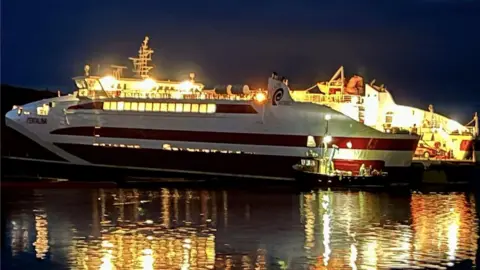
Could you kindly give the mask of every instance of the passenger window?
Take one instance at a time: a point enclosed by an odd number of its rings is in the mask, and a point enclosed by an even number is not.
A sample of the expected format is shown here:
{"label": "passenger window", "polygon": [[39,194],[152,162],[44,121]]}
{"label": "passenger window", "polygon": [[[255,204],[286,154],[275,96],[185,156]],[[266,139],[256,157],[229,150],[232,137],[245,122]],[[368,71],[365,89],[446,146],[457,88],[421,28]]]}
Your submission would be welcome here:
{"label": "passenger window", "polygon": [[160,103],[154,103],[153,106],[153,111],[157,112],[160,111]]}
{"label": "passenger window", "polygon": [[169,111],[168,110],[168,104],[166,103],[161,103],[160,111],[165,112]]}
{"label": "passenger window", "polygon": [[138,111],[145,111],[145,103],[144,102],[140,102],[138,106]]}
{"label": "passenger window", "polygon": [[194,113],[198,113],[199,109],[199,104],[192,104],[191,112]]}
{"label": "passenger window", "polygon": [[117,105],[117,110],[119,111],[123,111],[124,109],[124,102],[118,102]]}
{"label": "passenger window", "polygon": [[129,102],[125,102],[124,106],[124,110],[129,111],[131,110],[131,103]]}
{"label": "passenger window", "polygon": [[215,113],[216,111],[216,104],[208,104],[207,107],[207,113]]}
{"label": "passenger window", "polygon": [[173,103],[169,103],[168,106],[168,112],[174,112],[175,110],[175,104]]}
{"label": "passenger window", "polygon": [[178,112],[182,112],[183,110],[183,104],[182,103],[178,103],[177,102],[175,111]]}
{"label": "passenger window", "polygon": [[137,111],[138,109],[138,103],[136,102],[132,102],[131,107],[132,111]]}
{"label": "passenger window", "polygon": [[191,104],[184,104],[183,109],[184,112],[190,112],[191,110]]}
{"label": "passenger window", "polygon": [[146,111],[152,111],[152,103],[148,102],[150,103],[146,103]]}
{"label": "passenger window", "polygon": [[106,110],[110,110],[110,102],[104,102],[103,105],[103,109]]}
{"label": "passenger window", "polygon": [[200,108],[199,112],[202,113],[206,113],[207,111],[207,104],[200,104]]}

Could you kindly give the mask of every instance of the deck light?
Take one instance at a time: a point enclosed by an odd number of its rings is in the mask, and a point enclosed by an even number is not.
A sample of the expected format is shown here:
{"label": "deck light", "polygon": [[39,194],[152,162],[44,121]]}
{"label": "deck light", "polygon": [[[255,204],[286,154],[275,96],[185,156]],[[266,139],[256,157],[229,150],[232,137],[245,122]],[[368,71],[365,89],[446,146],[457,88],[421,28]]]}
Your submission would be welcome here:
{"label": "deck light", "polygon": [[106,76],[102,78],[101,77],[100,82],[104,88],[114,88],[114,84],[118,81],[112,76]]}
{"label": "deck light", "polygon": [[332,141],[332,137],[329,135],[325,136],[323,139],[323,143],[327,144],[331,142]]}
{"label": "deck light", "polygon": [[143,81],[142,81],[140,86],[142,90],[152,90],[153,87],[156,86],[156,81],[150,78],[148,78]]}
{"label": "deck light", "polygon": [[183,82],[179,84],[178,89],[182,91],[188,91],[192,89],[193,87],[193,85],[191,81],[183,81]]}
{"label": "deck light", "polygon": [[267,99],[266,95],[262,92],[257,93],[254,97],[255,101],[256,101],[261,104],[262,103]]}

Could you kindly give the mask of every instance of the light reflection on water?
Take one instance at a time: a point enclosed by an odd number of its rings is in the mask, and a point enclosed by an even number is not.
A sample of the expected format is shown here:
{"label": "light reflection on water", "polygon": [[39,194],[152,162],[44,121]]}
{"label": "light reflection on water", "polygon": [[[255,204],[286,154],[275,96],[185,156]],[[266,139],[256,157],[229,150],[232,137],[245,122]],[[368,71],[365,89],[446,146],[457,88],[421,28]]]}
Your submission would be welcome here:
{"label": "light reflection on water", "polygon": [[12,190],[2,196],[3,212],[9,249],[2,249],[2,259],[9,258],[10,263],[20,268],[36,268],[38,264],[77,269],[312,269],[380,269],[422,267],[446,268],[454,262],[469,259],[475,262],[478,240],[478,222],[474,196],[462,193],[440,194],[413,194],[393,195],[384,193],[315,191],[301,194],[230,191],[162,189],[155,190],[120,189],[104,190]]}

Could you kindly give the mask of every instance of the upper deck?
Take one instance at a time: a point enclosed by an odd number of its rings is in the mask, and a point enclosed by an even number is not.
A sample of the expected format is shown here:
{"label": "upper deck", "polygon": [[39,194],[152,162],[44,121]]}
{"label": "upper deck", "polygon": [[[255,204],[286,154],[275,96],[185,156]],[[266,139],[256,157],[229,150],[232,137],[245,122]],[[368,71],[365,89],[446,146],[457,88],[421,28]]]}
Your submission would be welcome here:
{"label": "upper deck", "polygon": [[104,76],[92,76],[88,65],[84,68],[85,74],[82,76],[74,77],[73,79],[77,88],[76,95],[82,99],[109,99],[113,98],[144,99],[160,99],[215,100],[248,101],[256,99],[261,100],[266,98],[265,92],[261,90],[251,90],[247,85],[237,86],[229,85],[216,87],[210,90],[205,90],[203,84],[195,81],[195,74],[190,72],[190,78],[184,81],[162,80],[156,80],[149,75],[149,71],[153,68],[147,65],[154,51],[148,47],[148,37],[146,37],[140,48],[138,57],[129,59],[133,61],[135,76],[131,78],[123,77],[123,70],[127,67],[119,66],[112,66],[112,73]]}

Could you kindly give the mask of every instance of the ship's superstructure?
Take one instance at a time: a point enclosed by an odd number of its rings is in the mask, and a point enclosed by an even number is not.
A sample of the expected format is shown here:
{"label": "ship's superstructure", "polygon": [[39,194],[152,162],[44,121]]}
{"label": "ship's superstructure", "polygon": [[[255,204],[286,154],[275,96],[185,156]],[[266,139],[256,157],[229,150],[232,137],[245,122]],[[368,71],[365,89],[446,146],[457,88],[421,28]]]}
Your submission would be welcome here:
{"label": "ship's superstructure", "polygon": [[396,104],[391,94],[383,85],[377,86],[374,81],[370,83],[365,83],[363,78],[357,75],[353,76],[347,81],[344,74],[344,70],[341,66],[329,81],[320,82],[310,89],[293,91],[292,96],[297,101],[311,102],[328,106],[366,125],[383,132],[396,133],[415,133],[420,135],[419,143],[414,155],[421,159],[452,159],[461,160],[472,159],[472,152],[473,142],[478,133],[478,119],[476,115],[470,123],[463,125],[456,121],[435,112],[432,104],[427,111],[413,107]]}
{"label": "ship's superstructure", "polygon": [[114,71],[106,76],[91,76],[89,66],[85,66],[85,75],[73,78],[77,89],[74,94],[30,103],[16,108],[6,114],[6,124],[70,163],[87,165],[110,166],[139,169],[221,175],[228,175],[280,179],[292,179],[292,166],[314,149],[320,150],[333,161],[335,169],[357,174],[361,165],[384,171],[410,166],[418,139],[415,135],[386,133],[359,122],[342,113],[327,106],[311,103],[295,102],[291,97],[287,79],[280,79],[275,72],[269,79],[267,91],[251,89],[247,86],[225,85],[207,91],[202,84],[195,81],[195,74],[190,74],[190,79],[185,81],[156,80],[150,76],[148,63],[153,52],[148,46],[148,37],[141,46],[138,58],[132,58],[136,74],[135,78],[123,78],[123,67],[114,65]]}

